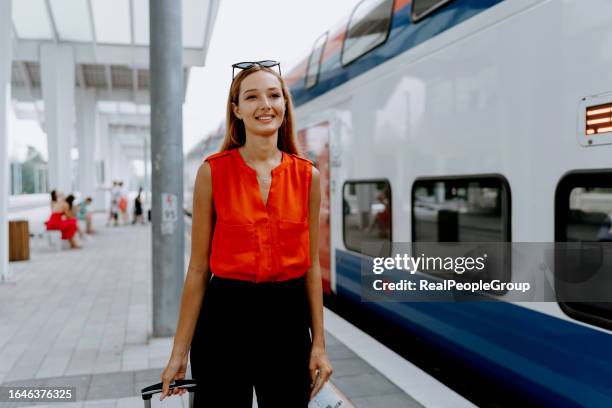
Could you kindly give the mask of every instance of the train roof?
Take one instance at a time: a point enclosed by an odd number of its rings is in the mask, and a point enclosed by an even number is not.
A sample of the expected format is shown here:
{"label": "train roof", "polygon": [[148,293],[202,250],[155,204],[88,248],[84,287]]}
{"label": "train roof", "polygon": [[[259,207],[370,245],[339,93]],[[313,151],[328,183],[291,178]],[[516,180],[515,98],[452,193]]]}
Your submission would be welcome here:
{"label": "train roof", "polygon": [[306,73],[312,51],[293,68],[286,77],[296,107],[307,102],[360,75],[394,57],[432,38],[470,18],[498,4],[504,0],[469,0],[439,1],[436,8],[420,15],[414,13],[413,6],[416,0],[395,0],[393,3],[391,17],[386,39],[379,45],[346,64],[342,63],[343,46],[350,20],[356,8],[365,2],[361,2],[331,30],[327,31],[328,35],[321,58],[318,79],[314,85],[309,88],[305,87]]}

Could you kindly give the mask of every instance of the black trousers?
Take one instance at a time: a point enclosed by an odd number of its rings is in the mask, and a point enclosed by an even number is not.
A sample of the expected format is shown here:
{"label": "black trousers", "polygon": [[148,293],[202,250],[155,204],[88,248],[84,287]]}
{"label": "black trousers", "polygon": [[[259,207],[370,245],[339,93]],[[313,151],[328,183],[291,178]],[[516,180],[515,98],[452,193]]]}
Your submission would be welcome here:
{"label": "black trousers", "polygon": [[293,408],[308,407],[310,387],[309,361],[311,346],[309,306],[304,277],[288,281],[256,283],[213,276],[207,287],[191,346],[190,357],[192,375],[198,382],[198,389],[194,396],[194,407],[199,408],[231,407],[236,408],[251,408],[254,386],[259,408]]}

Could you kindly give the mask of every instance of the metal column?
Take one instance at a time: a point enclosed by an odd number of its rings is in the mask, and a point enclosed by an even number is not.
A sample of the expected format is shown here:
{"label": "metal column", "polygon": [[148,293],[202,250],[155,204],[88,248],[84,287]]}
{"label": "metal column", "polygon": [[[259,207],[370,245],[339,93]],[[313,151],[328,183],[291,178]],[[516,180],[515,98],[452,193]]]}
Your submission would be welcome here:
{"label": "metal column", "polygon": [[182,214],[183,202],[182,102],[183,90],[181,3],[173,0],[150,0],[150,46],[151,108],[152,209],[153,283],[153,336],[170,336],[174,334],[178,317],[181,292],[184,279],[184,222]]}

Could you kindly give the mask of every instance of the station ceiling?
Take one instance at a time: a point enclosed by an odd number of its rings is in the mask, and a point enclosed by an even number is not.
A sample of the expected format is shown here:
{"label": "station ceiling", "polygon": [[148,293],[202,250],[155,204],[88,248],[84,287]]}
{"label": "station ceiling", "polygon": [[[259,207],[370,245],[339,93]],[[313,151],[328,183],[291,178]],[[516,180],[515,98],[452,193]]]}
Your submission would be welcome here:
{"label": "station ceiling", "polygon": [[[149,0],[19,0],[13,2],[12,22],[13,39],[12,96],[18,116],[33,116],[41,121],[45,114],[41,88],[40,45],[45,43],[68,44],[73,48],[75,57],[75,85],[79,88],[95,90],[97,100],[109,103],[116,103],[115,107],[105,109],[122,113],[122,105],[129,106],[126,113],[148,113],[150,83],[149,66]],[[220,0],[180,0],[182,7],[182,24],[184,83],[183,96],[186,92],[190,66],[204,66]]]}

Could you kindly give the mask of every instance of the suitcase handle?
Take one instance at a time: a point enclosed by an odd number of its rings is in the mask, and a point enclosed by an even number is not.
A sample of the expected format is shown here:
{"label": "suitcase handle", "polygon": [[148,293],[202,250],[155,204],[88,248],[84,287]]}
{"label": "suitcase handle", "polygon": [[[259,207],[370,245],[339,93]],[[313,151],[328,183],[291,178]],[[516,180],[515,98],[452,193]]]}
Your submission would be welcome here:
{"label": "suitcase handle", "polygon": [[[189,380],[179,379],[169,385],[169,390],[173,390],[175,388],[182,388],[187,389],[191,393],[195,391],[197,386],[197,381],[193,379]],[[162,382],[146,387],[141,390],[141,395],[143,400],[150,400],[152,397],[152,395],[159,393],[163,391],[163,384]]]}

